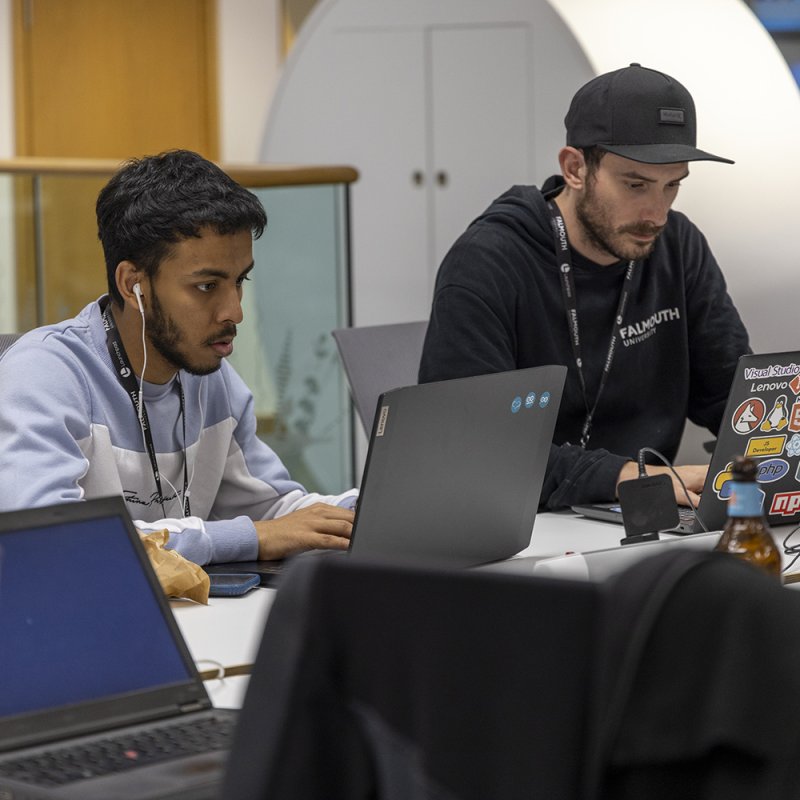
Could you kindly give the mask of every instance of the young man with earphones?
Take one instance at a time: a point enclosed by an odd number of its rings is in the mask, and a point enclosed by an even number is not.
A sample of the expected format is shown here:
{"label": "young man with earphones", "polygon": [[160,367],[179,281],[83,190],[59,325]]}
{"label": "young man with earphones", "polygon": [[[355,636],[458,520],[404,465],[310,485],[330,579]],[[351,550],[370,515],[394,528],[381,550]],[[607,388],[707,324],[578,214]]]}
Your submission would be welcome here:
{"label": "young man with earphones", "polygon": [[138,529],[169,529],[171,547],[196,563],[279,558],[314,548],[347,549],[352,526],[355,490],[336,496],[314,495],[292,480],[278,456],[257,435],[252,395],[227,361],[242,314],[242,288],[254,266],[252,241],[261,235],[268,220],[259,200],[209,161],[190,151],[174,151],[127,162],[100,192],[97,202],[98,231],[106,263],[108,294],[90,303],[73,319],[29,331],[0,360],[0,507],[2,511],[115,494],[123,495]]}

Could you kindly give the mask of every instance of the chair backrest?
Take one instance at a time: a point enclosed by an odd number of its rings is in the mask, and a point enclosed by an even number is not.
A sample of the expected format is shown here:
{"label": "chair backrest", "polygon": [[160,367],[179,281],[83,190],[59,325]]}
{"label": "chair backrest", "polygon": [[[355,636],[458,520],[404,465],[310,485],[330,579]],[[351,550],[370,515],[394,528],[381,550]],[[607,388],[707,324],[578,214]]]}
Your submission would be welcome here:
{"label": "chair backrest", "polygon": [[800,595],[733,557],[684,549],[646,558],[606,584],[364,562],[344,557],[302,556],[287,569],[267,621],[228,762],[224,796],[245,800],[346,800],[369,797],[381,800],[446,798],[453,800],[556,798],[671,798],[685,796],[689,785],[695,798],[784,798],[795,788],[800,737],[800,638],[790,635],[800,621]]}
{"label": "chair backrest", "polygon": [[23,335],[18,333],[0,333],[0,355],[19,339]]}
{"label": "chair backrest", "polygon": [[336,342],[349,384],[353,401],[366,433],[370,435],[378,400],[381,394],[388,390],[417,383],[420,359],[428,321],[413,322],[339,329],[331,331]]}
{"label": "chair backrest", "polygon": [[229,759],[224,796],[247,800],[329,800],[419,798],[528,800],[535,797],[578,798],[580,793],[599,606],[599,589],[595,584],[384,564],[368,564],[348,557],[302,556],[287,570],[269,615]]}

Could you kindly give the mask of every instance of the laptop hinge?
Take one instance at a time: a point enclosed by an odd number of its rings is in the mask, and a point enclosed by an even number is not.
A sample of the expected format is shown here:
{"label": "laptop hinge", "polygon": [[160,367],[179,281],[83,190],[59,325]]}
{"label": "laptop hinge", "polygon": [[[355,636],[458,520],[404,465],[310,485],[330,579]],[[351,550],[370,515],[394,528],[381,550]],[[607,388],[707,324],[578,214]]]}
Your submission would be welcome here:
{"label": "laptop hinge", "polygon": [[201,703],[197,702],[193,702],[191,703],[187,703],[179,706],[179,711],[182,713],[188,713],[207,709],[207,706]]}

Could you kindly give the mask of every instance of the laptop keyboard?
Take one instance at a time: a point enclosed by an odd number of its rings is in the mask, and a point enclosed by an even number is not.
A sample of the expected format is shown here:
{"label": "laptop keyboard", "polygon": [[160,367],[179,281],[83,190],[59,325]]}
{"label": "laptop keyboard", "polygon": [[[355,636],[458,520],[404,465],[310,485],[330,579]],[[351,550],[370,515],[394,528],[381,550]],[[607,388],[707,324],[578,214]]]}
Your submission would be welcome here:
{"label": "laptop keyboard", "polygon": [[80,780],[102,776],[141,766],[185,756],[225,749],[229,747],[235,721],[235,715],[211,716],[192,722],[185,722],[144,731],[96,740],[78,745],[55,748],[35,755],[0,763],[0,776],[42,786],[57,786]]}

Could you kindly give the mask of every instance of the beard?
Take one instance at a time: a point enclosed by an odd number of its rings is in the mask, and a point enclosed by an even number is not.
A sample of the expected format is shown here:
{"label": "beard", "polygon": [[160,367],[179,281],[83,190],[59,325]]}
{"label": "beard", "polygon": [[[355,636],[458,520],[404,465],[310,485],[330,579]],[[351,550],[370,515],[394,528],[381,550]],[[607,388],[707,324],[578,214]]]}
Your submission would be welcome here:
{"label": "beard", "polygon": [[[589,243],[596,248],[621,261],[639,260],[651,255],[663,227],[645,223],[631,224],[616,228],[612,223],[609,207],[597,197],[594,187],[594,180],[587,183],[585,192],[576,203],[576,216]],[[655,236],[652,242],[638,244],[626,238],[626,234]]]}
{"label": "beard", "polygon": [[[201,364],[191,361],[182,349],[185,343],[185,338],[179,325],[163,309],[158,300],[157,295],[153,292],[151,296],[151,310],[150,317],[147,321],[148,337],[151,343],[161,356],[174,366],[190,374],[201,376],[210,374],[218,370],[221,365],[221,361],[217,361],[207,364]],[[230,326],[207,341],[206,345],[226,336],[235,336],[235,326]]]}

